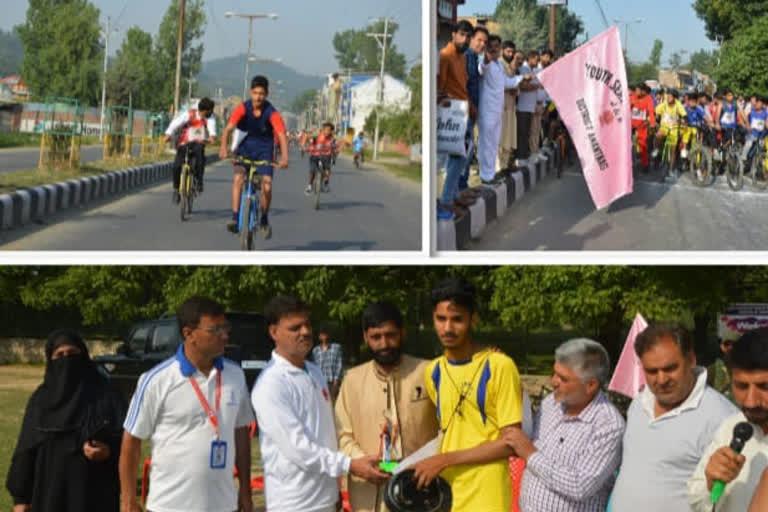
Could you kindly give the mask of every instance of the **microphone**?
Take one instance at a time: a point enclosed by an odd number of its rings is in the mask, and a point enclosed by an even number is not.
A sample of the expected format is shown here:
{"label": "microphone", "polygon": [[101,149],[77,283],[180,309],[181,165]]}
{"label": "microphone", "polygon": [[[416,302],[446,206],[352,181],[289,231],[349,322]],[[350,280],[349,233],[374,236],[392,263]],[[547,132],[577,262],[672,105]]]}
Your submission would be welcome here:
{"label": "microphone", "polygon": [[[752,425],[746,422],[741,422],[736,424],[733,431],[733,435],[730,447],[735,453],[740,454],[745,444],[753,435],[753,429]],[[712,504],[716,504],[722,496],[726,484],[720,480],[715,480],[710,495],[710,501]]]}

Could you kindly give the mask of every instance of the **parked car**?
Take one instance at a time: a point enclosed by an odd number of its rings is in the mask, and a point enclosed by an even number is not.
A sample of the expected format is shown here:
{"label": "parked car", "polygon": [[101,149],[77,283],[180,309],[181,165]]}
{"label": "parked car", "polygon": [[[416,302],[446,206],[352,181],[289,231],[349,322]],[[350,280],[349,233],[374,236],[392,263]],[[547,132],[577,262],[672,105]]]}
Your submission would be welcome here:
{"label": "parked car", "polygon": [[[164,360],[173,356],[182,340],[175,315],[168,315],[155,320],[143,321],[132,326],[123,344],[119,346],[115,354],[96,357],[94,359],[109,375],[116,387],[130,400],[140,375]],[[233,327],[225,350],[224,357],[240,363],[245,373],[248,389],[251,389],[259,373],[267,364],[271,356],[273,344],[268,335],[264,317],[260,314],[228,312],[224,315]]]}

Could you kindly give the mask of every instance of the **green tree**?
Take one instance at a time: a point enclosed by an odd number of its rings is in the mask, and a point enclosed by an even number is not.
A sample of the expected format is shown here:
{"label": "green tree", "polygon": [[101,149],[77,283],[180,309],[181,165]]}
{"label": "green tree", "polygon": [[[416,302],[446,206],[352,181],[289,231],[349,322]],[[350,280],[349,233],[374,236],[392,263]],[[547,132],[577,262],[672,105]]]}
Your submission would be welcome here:
{"label": "green tree", "polygon": [[406,81],[411,91],[411,111],[421,114],[422,108],[422,65],[418,65],[411,68]]}
{"label": "green tree", "polygon": [[719,89],[728,88],[736,91],[748,93],[768,94],[768,84],[765,79],[768,73],[768,15],[755,19],[752,25],[740,31],[731,39],[724,44],[722,49],[720,66],[715,69],[714,77]]}
{"label": "green tree", "polygon": [[682,57],[680,53],[679,52],[675,52],[670,56],[669,60],[669,64],[671,68],[675,69],[679,69],[682,64]]}
{"label": "green tree", "polygon": [[[510,39],[515,42],[517,47],[522,50],[539,49],[549,46],[549,8],[544,6],[538,6],[536,0],[499,0],[493,17],[501,24],[501,36],[505,39]],[[570,52],[577,47],[579,36],[584,33],[584,27],[582,19],[564,7],[557,7],[555,31],[556,52],[563,54]]]}
{"label": "green tree", "polygon": [[[162,19],[155,41],[154,57],[156,61],[157,71],[157,77],[154,92],[155,101],[153,108],[159,110],[167,109],[173,103],[175,83],[179,21],[179,0],[173,0]],[[206,17],[204,7],[204,0],[187,0],[185,10],[181,79],[181,91],[187,91],[189,77],[198,75],[202,67],[203,44],[201,40],[204,34],[206,23]]]}
{"label": "green tree", "polygon": [[649,59],[649,63],[657,68],[661,66],[661,59],[664,45],[662,40],[656,39],[654,42]]}
{"label": "green tree", "polygon": [[663,48],[663,41],[656,39],[647,62],[636,64],[626,61],[628,82],[632,83],[643,82],[649,80],[657,80]]}
{"label": "green tree", "polygon": [[695,0],[693,6],[699,18],[704,21],[708,37],[712,40],[721,41],[727,41],[735,37],[740,32],[750,26],[754,20],[765,15],[768,10],[768,0]]}
{"label": "green tree", "polygon": [[131,98],[133,107],[137,109],[151,109],[157,106],[156,101],[155,87],[158,71],[155,65],[155,61],[152,57],[152,35],[137,27],[133,27],[128,30],[107,77],[108,99],[111,103],[121,105],[128,105]]}
{"label": "green tree", "polygon": [[[335,52],[335,57],[341,69],[350,69],[357,72],[379,72],[381,65],[381,50],[376,40],[366,35],[368,33],[384,33],[384,21],[380,20],[368,25],[361,30],[346,30],[342,32],[336,32],[333,37],[333,45]],[[390,35],[386,53],[385,71],[398,79],[406,79],[406,60],[405,55],[399,52],[393,41],[399,27],[396,22],[389,22],[387,31]]]}
{"label": "green tree", "polygon": [[704,49],[700,49],[692,54],[686,67],[711,76],[714,72],[717,66],[719,52],[715,50],[710,52]]}
{"label": "green tree", "polygon": [[312,104],[316,97],[318,91],[314,89],[307,89],[298,95],[293,101],[291,105],[291,111],[297,113],[303,112]]}
{"label": "green tree", "polygon": [[100,64],[103,58],[103,51],[99,45],[100,32],[99,21],[99,11],[89,0],[29,0],[25,23],[16,27],[25,50],[21,73],[35,98],[42,99],[48,95],[75,97],[88,104],[98,103],[101,79]]}
{"label": "green tree", "polygon": [[12,73],[19,73],[24,54],[23,47],[17,32],[13,30],[7,32],[0,29],[0,77]]}

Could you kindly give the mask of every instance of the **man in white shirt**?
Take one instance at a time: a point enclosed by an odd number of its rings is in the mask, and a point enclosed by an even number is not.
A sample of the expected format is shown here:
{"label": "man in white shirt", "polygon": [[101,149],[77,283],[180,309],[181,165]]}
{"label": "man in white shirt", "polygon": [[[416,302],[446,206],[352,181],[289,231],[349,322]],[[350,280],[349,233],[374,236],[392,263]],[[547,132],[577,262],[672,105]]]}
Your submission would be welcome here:
{"label": "man in white shirt", "polygon": [[[532,134],[533,120],[537,105],[539,93],[541,86],[539,82],[534,79],[527,83],[521,83],[519,88],[520,92],[518,97],[517,108],[517,156],[518,160],[527,160],[531,155],[531,146],[530,141]],[[519,68],[518,73],[523,76],[535,74],[533,69],[526,63]]]}
{"label": "man in white shirt", "polygon": [[636,339],[635,350],[642,364],[647,385],[633,400],[627,413],[627,423],[622,446],[622,461],[612,499],[612,510],[616,512],[677,512],[689,510],[687,484],[719,425],[738,410],[727,399],[706,384],[706,369],[697,366],[691,338],[686,330],[678,327],[657,324],[649,326]]}
{"label": "man in white shirt", "polygon": [[[123,512],[142,512],[136,497],[136,482],[142,440],[151,440],[151,458],[150,487],[146,505],[147,512],[251,512],[249,425],[255,420],[250,406],[244,373],[239,365],[222,357],[230,329],[223,306],[206,297],[192,297],[184,302],[176,312],[183,341],[174,356],[159,364],[141,376],[126,418],[119,464]],[[238,470],[239,492],[234,487],[233,471]]]}
{"label": "man in white shirt", "polygon": [[[726,484],[722,497],[716,504],[716,512],[741,512],[747,510],[760,481],[761,475],[768,466],[768,327],[746,332],[736,343],[725,358],[731,375],[731,386],[734,400],[742,410],[725,420],[717,431],[688,484],[688,495],[691,509],[697,512],[709,512],[712,508],[709,498],[715,481],[720,480]],[[735,425],[741,422],[750,422],[754,432],[739,455],[730,448]]]}
{"label": "man in white shirt", "polygon": [[330,396],[326,381],[317,365],[305,360],[312,344],[312,334],[308,306],[296,297],[280,296],[273,299],[264,310],[270,336],[275,343],[271,361],[261,373],[253,390],[251,399],[257,416],[262,460],[264,468],[266,507],[271,512],[335,512],[339,498],[338,478],[347,472],[376,484],[387,480],[387,474],[378,469],[379,461],[376,456],[363,456],[354,460],[339,451]]}

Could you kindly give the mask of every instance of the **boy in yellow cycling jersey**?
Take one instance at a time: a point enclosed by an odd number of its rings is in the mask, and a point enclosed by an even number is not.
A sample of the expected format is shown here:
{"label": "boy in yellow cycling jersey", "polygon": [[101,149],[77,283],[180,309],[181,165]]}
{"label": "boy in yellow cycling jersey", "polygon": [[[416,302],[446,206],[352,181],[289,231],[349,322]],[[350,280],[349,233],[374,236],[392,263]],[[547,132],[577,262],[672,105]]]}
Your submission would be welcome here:
{"label": "boy in yellow cycling jersey", "polygon": [[[653,155],[654,159],[658,157],[659,149],[662,145],[664,139],[669,135],[671,144],[676,147],[678,137],[681,133],[680,126],[681,122],[686,119],[687,114],[683,106],[679,100],[679,93],[674,90],[666,94],[666,101],[660,104],[656,108],[656,114],[660,127],[655,137],[655,141]],[[675,168],[676,151],[672,151],[670,155],[670,162],[669,169],[671,170]]]}

